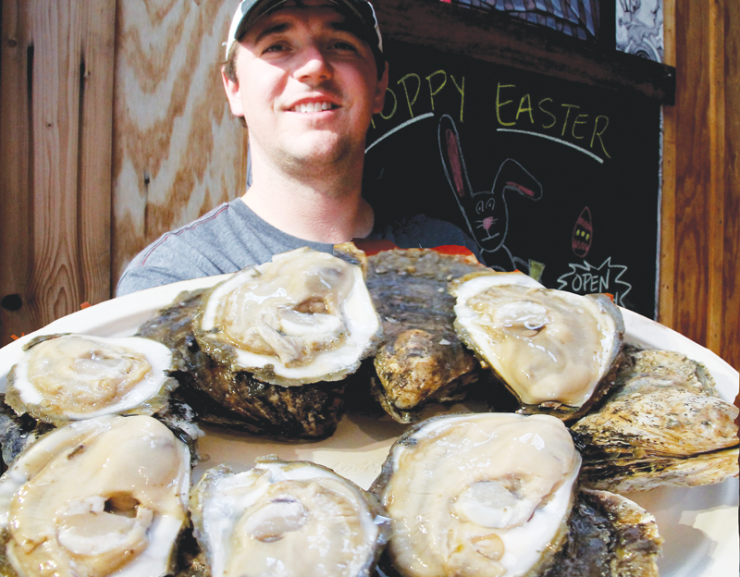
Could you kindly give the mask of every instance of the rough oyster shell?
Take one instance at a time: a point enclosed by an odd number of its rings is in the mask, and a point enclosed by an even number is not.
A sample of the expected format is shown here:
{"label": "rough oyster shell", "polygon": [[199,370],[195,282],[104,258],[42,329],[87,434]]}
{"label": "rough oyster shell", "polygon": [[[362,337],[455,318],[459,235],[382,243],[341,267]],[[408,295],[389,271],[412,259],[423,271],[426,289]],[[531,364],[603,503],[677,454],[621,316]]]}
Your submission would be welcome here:
{"label": "rough oyster shell", "polygon": [[263,382],[284,386],[298,386],[317,382],[338,381],[357,370],[362,359],[372,353],[382,328],[365,285],[362,269],[330,254],[303,248],[274,256],[272,262],[246,269],[235,274],[206,293],[194,323],[194,333],[202,350],[218,364],[234,372],[246,370]]}
{"label": "rough oyster shell", "polygon": [[617,385],[598,410],[585,416],[571,427],[584,458],[582,478],[584,484],[599,489],[621,492],[646,490],[665,485],[683,487],[717,483],[738,475],[738,427],[734,422],[738,415],[737,407],[715,396],[714,382],[706,369],[701,365],[679,353],[656,350],[631,350],[617,377]]}
{"label": "rough oyster shell", "polygon": [[199,420],[231,429],[244,431],[257,435],[290,440],[302,439],[315,440],[330,436],[334,431],[343,413],[342,394],[349,379],[336,382],[307,384],[301,387],[284,387],[261,382],[245,371],[234,372],[217,364],[201,350],[193,334],[192,325],[194,316],[200,307],[203,291],[180,293],[171,305],[140,327],[137,334],[163,343],[173,351],[175,364],[174,376],[183,384],[177,392],[196,412]]}
{"label": "rough oyster shell", "polygon": [[24,358],[13,367],[9,373],[5,401],[19,414],[27,413],[36,419],[59,426],[72,421],[110,414],[143,414],[152,415],[166,406],[171,392],[179,384],[165,372],[172,368],[172,355],[167,347],[151,340],[133,337],[111,338],[77,334],[57,334],[38,337],[24,346]]}
{"label": "rough oyster shell", "polygon": [[251,574],[278,574],[282,575],[368,577],[372,574],[378,557],[389,535],[389,522],[375,497],[327,468],[308,462],[285,462],[273,456],[257,460],[255,468],[247,472],[233,473],[223,466],[208,470],[191,494],[191,509],[195,535],[204,552],[212,577],[233,577],[244,574],[244,568],[248,566]]}
{"label": "rough oyster shell", "polygon": [[388,414],[400,423],[410,423],[420,418],[421,409],[430,403],[459,400],[465,396],[466,386],[478,379],[479,365],[473,356],[461,343],[454,330],[454,300],[446,291],[447,283],[453,279],[483,268],[472,256],[450,255],[427,249],[385,250],[368,258],[367,285],[376,308],[383,321],[383,341],[373,361],[377,377],[373,379],[373,393]]}
{"label": "rough oyster shell", "polygon": [[621,313],[606,295],[580,295],[546,288],[522,273],[502,273],[488,271],[469,275],[450,283],[450,292],[457,298],[455,327],[460,337],[514,394],[522,405],[520,413],[548,413],[563,419],[571,419],[583,414],[600,398],[613,383],[620,356],[624,325]]}
{"label": "rough oyster shell", "polygon": [[0,479],[0,524],[7,574],[31,577],[53,574],[86,576],[114,574],[118,577],[162,577],[173,570],[175,543],[187,520],[187,495],[189,487],[190,465],[188,448],[157,420],[147,416],[104,416],[73,423],[50,433],[28,448]]}
{"label": "rough oyster shell", "polygon": [[589,577],[596,575],[603,577],[658,577],[657,559],[660,555],[663,539],[660,535],[654,516],[629,499],[613,493],[582,488],[568,522],[568,538],[556,555],[550,568],[541,577]]}
{"label": "rough oyster shell", "polygon": [[393,445],[380,475],[371,488],[379,496],[393,522],[393,535],[386,550],[393,566],[403,577],[479,576],[530,575],[546,569],[566,536],[568,519],[576,490],[578,472],[581,460],[565,427],[559,419],[546,415],[527,416],[499,413],[438,416],[414,426]]}

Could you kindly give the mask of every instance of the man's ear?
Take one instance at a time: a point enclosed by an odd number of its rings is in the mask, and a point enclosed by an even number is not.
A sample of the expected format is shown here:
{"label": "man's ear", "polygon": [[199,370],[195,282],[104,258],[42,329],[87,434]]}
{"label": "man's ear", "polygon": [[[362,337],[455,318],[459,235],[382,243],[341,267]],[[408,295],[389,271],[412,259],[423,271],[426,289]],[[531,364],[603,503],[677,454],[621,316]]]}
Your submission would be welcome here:
{"label": "man's ear", "polygon": [[385,62],[385,68],[383,74],[378,82],[375,95],[374,94],[373,109],[373,113],[376,114],[380,113],[383,109],[386,91],[388,86],[388,75],[389,67],[388,62]]}
{"label": "man's ear", "polygon": [[222,66],[221,73],[225,91],[233,115],[237,117],[244,117],[244,113],[240,90],[240,86],[237,82],[232,80],[227,77]]}

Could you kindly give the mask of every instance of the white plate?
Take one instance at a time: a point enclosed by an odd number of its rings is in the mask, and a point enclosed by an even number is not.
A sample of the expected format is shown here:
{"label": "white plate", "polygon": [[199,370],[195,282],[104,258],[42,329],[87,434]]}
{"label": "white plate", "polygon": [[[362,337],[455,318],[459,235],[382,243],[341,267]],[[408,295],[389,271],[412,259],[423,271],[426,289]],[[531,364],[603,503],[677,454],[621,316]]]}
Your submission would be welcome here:
{"label": "white plate", "polygon": [[[739,485],[737,477],[722,484],[688,489],[659,489],[629,496],[656,516],[665,543],[659,565],[662,577],[712,577],[737,576],[740,563],[738,524]],[[250,469],[256,457],[274,453],[284,459],[310,460],[327,466],[367,489],[379,472],[389,447],[404,428],[393,421],[356,415],[346,415],[331,438],[320,442],[296,444],[255,439],[246,435],[230,434],[204,427],[207,434],[200,442],[200,450],[205,460],[194,471],[194,483],[206,469],[224,462],[236,470]],[[159,309],[169,305],[180,291],[210,286],[226,276],[181,282],[143,291],[108,301],[64,317],[0,349],[0,390],[4,391],[7,373],[21,353],[22,346],[35,336],[61,332],[80,332],[101,336],[132,336],[141,324],[153,316]],[[677,333],[636,313],[623,309],[627,340],[637,344],[681,352],[705,365],[712,372],[722,399],[733,402],[738,393],[738,372],[715,354]]]}

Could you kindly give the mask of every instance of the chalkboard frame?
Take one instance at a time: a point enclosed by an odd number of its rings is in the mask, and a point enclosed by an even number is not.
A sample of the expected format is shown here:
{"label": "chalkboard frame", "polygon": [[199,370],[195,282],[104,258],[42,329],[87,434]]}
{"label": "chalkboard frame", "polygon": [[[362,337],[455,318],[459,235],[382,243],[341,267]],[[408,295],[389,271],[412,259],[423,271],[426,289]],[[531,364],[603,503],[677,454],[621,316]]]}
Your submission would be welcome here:
{"label": "chalkboard frame", "polygon": [[451,54],[464,55],[526,71],[632,94],[638,94],[666,105],[675,104],[676,82],[676,71],[674,67],[617,51],[607,42],[591,43],[567,36],[556,31],[493,12],[484,13],[461,6],[433,0],[375,0],[374,4],[380,27],[385,37],[411,44],[433,47]]}

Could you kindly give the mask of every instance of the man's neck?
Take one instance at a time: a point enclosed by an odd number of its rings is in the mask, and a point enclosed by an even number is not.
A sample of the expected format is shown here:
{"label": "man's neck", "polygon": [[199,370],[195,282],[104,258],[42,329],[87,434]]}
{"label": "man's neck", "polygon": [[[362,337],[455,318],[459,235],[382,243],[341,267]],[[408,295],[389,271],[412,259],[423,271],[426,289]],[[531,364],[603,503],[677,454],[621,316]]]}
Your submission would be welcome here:
{"label": "man's neck", "polygon": [[256,214],[273,226],[295,237],[312,241],[338,243],[367,236],[372,231],[374,216],[372,208],[361,196],[361,177],[349,179],[322,175],[310,180],[304,176],[300,181],[287,177],[283,174],[262,171],[259,175],[255,174],[255,181],[242,199]]}

